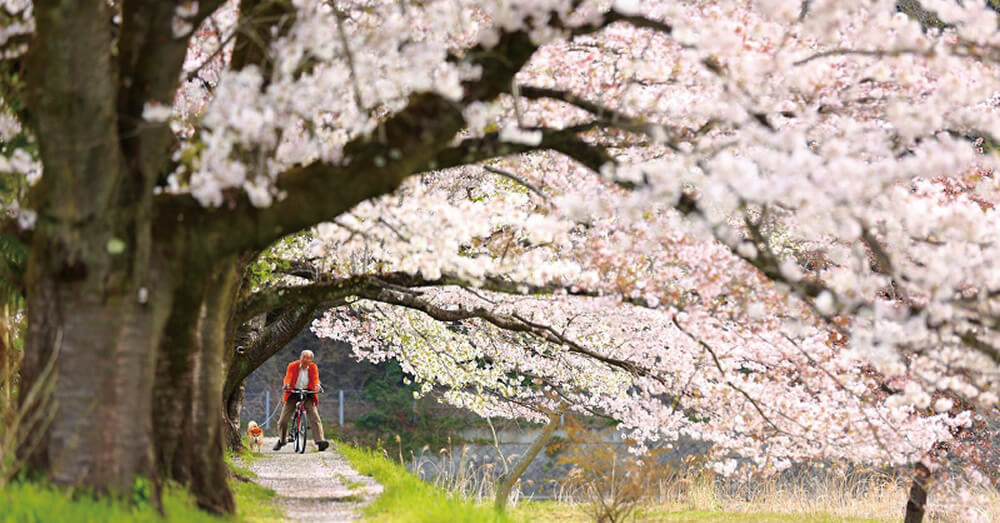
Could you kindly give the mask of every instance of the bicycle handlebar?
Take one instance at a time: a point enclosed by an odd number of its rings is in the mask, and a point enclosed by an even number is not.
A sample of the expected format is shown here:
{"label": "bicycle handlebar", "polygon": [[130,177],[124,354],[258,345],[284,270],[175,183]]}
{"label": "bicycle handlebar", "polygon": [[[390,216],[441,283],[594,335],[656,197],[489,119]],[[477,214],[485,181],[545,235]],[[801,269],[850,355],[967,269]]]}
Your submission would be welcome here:
{"label": "bicycle handlebar", "polygon": [[302,394],[318,394],[322,392],[323,392],[322,387],[320,390],[316,391],[305,389],[288,389],[287,392],[295,394],[295,393]]}

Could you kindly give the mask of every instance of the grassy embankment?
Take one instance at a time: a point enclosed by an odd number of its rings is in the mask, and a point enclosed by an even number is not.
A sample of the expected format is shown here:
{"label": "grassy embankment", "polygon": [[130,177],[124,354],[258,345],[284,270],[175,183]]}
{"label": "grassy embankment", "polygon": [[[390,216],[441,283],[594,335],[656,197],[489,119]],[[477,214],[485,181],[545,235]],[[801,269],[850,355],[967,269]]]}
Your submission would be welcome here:
{"label": "grassy embankment", "polygon": [[[137,483],[132,492],[130,501],[96,497],[81,491],[72,492],[38,482],[13,482],[0,490],[0,522],[6,523],[51,522],[100,523],[111,522],[166,522],[218,523],[227,521],[270,522],[282,521],[282,513],[273,503],[274,492],[255,483],[242,481],[234,478],[229,481],[237,503],[237,513],[235,517],[225,518],[214,516],[198,509],[186,491],[175,485],[167,485],[162,496],[165,518],[159,515],[149,500],[152,487],[148,482]],[[226,457],[232,473],[249,478],[255,476],[252,472],[233,463],[230,455]],[[240,457],[245,461],[253,458],[248,454]]]}
{"label": "grassy embankment", "polygon": [[[382,495],[362,512],[369,521],[404,522],[436,522],[440,521],[469,522],[528,522],[537,521],[582,522],[590,520],[579,506],[557,502],[521,502],[505,514],[497,514],[490,504],[480,504],[470,499],[457,496],[421,480],[397,463],[374,451],[341,444],[339,448],[359,473],[373,477],[386,488]],[[720,512],[689,510],[674,508],[653,507],[640,509],[636,514],[638,521],[737,523],[783,523],[802,522],[806,523],[863,522],[874,520],[823,515],[787,514],[753,514],[742,512]]]}
{"label": "grassy embankment", "polygon": [[447,493],[443,490],[421,480],[400,465],[387,459],[381,454],[374,451],[339,443],[338,448],[347,457],[351,464],[359,473],[370,476],[383,485],[384,491],[373,503],[364,509],[364,515],[372,521],[415,522],[447,521],[456,522],[506,522],[515,520],[505,515],[497,514],[491,507],[477,504],[471,500]]}

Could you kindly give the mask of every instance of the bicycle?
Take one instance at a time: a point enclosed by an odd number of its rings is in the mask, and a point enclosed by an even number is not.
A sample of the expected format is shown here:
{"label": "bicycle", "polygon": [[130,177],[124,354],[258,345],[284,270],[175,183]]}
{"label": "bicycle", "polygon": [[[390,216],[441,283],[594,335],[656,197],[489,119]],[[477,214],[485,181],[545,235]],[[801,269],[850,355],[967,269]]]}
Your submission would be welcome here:
{"label": "bicycle", "polygon": [[296,403],[294,415],[292,422],[292,436],[294,443],[294,451],[301,454],[305,452],[307,440],[308,417],[305,411],[305,402],[310,394],[318,394],[322,391],[322,387],[319,391],[313,391],[305,389],[289,389],[290,397],[296,397]]}

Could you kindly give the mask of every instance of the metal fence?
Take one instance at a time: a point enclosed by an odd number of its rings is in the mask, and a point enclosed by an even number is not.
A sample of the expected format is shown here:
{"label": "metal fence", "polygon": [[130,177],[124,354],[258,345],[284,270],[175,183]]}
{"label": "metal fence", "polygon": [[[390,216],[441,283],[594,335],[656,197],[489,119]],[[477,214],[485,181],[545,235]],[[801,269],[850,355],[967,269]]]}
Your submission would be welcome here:
{"label": "metal fence", "polygon": [[[346,423],[353,422],[365,414],[375,409],[377,405],[367,398],[363,390],[338,389],[325,391],[319,398],[318,410],[324,424],[342,426]],[[250,421],[255,421],[264,429],[276,429],[281,407],[281,392],[265,390],[245,392],[241,414],[241,421],[244,426]],[[435,418],[439,417],[458,418],[473,416],[467,411],[441,402],[434,392],[418,400],[413,400],[413,421],[416,422],[422,416]]]}
{"label": "metal fence", "polygon": [[[326,424],[342,424],[356,419],[373,408],[360,390],[330,390],[321,395],[319,399],[318,409],[321,417]],[[281,408],[281,392],[263,391],[245,393],[242,407],[241,418],[244,424],[251,420],[256,421],[265,429],[276,427]]]}

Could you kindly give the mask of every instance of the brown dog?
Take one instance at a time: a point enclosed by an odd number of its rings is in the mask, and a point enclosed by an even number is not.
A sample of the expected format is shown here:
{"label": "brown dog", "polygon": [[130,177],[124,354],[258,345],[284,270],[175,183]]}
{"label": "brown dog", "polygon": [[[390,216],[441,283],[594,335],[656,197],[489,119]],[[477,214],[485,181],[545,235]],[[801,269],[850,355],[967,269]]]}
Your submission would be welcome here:
{"label": "brown dog", "polygon": [[247,433],[250,449],[252,450],[256,447],[258,453],[262,453],[263,437],[263,431],[255,421],[249,421]]}

